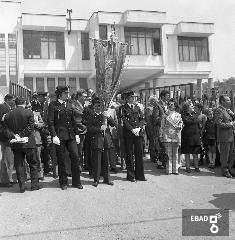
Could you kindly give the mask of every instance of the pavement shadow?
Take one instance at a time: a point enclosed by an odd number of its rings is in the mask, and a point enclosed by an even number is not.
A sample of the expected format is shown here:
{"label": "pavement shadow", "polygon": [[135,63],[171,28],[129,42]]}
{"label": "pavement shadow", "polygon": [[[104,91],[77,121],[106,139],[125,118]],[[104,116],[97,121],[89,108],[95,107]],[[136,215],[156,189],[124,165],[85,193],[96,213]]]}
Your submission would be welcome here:
{"label": "pavement shadow", "polygon": [[200,167],[200,172],[195,172],[194,168],[191,168],[191,173],[187,173],[185,170],[185,168],[181,168],[179,169],[179,173],[184,175],[191,176],[208,176],[223,177],[221,174],[221,172],[220,168],[216,168],[212,170],[206,167]]}
{"label": "pavement shadow", "polygon": [[148,158],[148,160],[144,160],[144,168],[145,174],[150,174],[156,176],[167,175],[166,173],[166,169],[158,169],[155,163],[151,162]]}
{"label": "pavement shadow", "polygon": [[234,211],[235,211],[235,193],[223,193],[219,194],[213,194],[213,198],[214,197],[216,198],[210,201],[208,202],[212,204],[217,208],[220,209],[228,209]]}

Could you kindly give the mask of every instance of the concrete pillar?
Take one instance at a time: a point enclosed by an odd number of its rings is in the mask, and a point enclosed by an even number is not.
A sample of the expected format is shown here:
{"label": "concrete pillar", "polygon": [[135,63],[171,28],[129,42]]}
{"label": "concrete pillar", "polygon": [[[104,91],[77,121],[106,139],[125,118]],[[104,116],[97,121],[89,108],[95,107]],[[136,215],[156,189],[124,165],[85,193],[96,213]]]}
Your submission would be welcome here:
{"label": "concrete pillar", "polygon": [[208,87],[210,91],[212,88],[214,88],[214,85],[213,78],[208,78]]}
{"label": "concrete pillar", "polygon": [[160,80],[156,79],[151,80],[153,81],[153,88],[154,88],[158,87],[158,83],[159,81]]}
{"label": "concrete pillar", "polygon": [[197,89],[198,93],[197,96],[198,98],[202,98],[202,79],[197,79]]}
{"label": "concrete pillar", "polygon": [[[150,87],[150,82],[145,82],[145,89],[151,88]],[[150,94],[149,96],[149,91],[146,91],[146,97],[145,101],[148,101]]]}

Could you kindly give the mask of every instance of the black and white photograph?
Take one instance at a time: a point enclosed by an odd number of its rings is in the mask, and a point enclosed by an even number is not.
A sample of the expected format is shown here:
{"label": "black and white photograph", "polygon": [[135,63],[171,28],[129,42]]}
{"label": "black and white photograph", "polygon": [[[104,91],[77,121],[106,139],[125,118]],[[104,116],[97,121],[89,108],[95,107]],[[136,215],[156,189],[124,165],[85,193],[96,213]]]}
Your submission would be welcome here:
{"label": "black and white photograph", "polygon": [[7,240],[207,240],[215,238],[219,240],[235,239],[235,0],[85,0],[0,0],[0,240]]}

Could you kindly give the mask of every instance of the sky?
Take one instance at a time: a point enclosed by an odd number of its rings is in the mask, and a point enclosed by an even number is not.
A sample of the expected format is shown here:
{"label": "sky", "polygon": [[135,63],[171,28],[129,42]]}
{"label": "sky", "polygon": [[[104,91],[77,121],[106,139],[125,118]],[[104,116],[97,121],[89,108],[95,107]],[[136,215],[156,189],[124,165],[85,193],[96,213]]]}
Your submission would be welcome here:
{"label": "sky", "polygon": [[112,11],[139,10],[162,11],[167,13],[167,22],[172,23],[177,23],[181,21],[213,23],[215,24],[215,33],[212,37],[212,47],[213,51],[211,56],[213,63],[213,75],[214,80],[222,80],[231,77],[235,77],[235,0],[22,0],[22,12],[38,13],[61,14],[66,14],[67,9],[73,9],[72,18],[83,18],[87,19],[91,16],[93,12],[100,11]]}

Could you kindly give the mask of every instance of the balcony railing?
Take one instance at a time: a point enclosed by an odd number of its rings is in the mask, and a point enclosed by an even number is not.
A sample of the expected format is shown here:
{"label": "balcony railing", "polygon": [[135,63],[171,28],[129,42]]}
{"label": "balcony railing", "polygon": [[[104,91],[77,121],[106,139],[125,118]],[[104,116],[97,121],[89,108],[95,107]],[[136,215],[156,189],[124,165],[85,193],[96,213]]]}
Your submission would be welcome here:
{"label": "balcony railing", "polygon": [[16,83],[14,83],[10,81],[9,86],[9,93],[13,95],[15,97],[22,97],[28,100],[31,100],[31,94],[32,96],[31,90],[30,90],[27,88]]}

